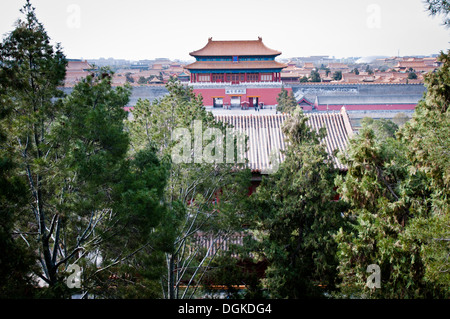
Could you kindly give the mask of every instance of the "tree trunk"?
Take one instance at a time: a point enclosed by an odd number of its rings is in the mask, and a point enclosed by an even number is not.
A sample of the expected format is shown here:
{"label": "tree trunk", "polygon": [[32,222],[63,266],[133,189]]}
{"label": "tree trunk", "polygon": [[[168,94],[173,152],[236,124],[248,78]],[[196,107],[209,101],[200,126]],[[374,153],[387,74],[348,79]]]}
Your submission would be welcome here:
{"label": "tree trunk", "polygon": [[168,299],[175,299],[175,287],[174,282],[175,284],[174,275],[174,271],[175,267],[174,262],[174,257],[171,253],[170,255],[169,253],[168,258]]}

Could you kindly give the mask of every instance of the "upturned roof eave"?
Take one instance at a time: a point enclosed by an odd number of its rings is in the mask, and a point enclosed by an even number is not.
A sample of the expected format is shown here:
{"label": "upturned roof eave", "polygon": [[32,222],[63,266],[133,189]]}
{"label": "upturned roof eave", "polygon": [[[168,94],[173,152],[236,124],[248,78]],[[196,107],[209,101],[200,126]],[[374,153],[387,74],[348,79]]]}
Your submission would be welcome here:
{"label": "upturned roof eave", "polygon": [[[208,43],[201,49],[190,52],[189,55],[194,57],[209,56],[274,56],[274,57],[282,54],[282,52],[268,48],[262,41],[262,37],[259,37],[258,40],[241,40],[219,41],[213,41],[212,38],[208,38]],[[234,52],[229,52],[229,45],[234,45],[236,48]],[[251,49],[247,48],[238,47],[242,45],[246,46],[251,45]],[[222,50],[218,50],[216,46],[226,46]]]}

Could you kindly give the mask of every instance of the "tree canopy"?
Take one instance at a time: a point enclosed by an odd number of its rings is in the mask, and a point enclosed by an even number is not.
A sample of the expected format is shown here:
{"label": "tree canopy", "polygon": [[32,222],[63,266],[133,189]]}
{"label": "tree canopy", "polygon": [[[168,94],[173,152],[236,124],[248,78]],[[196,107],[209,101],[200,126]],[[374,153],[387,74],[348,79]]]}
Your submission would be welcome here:
{"label": "tree canopy", "polygon": [[270,297],[275,298],[289,298],[322,297],[326,291],[333,291],[336,284],[336,247],[332,236],[341,223],[341,202],[335,202],[334,179],[338,173],[331,164],[330,158],[322,142],[325,133],[324,129],[316,132],[307,125],[308,119],[298,107],[283,128],[289,147],[286,152],[286,157],[277,172],[263,179],[262,183],[251,197],[251,217],[259,242],[256,250],[261,257],[267,259],[268,267],[264,281]]}
{"label": "tree canopy", "polygon": [[286,90],[283,86],[277,98],[277,111],[281,112],[282,113],[290,113],[294,111],[297,105],[297,101],[294,95],[292,90]]}
{"label": "tree canopy", "polygon": [[[298,106],[294,95],[283,87],[277,101],[279,111],[287,114],[283,131],[286,141],[284,160],[277,171],[261,176],[253,175],[238,153],[247,147],[246,139],[230,133],[230,125],[216,121],[212,113],[205,109],[201,95],[195,95],[193,88],[172,79],[166,84],[168,94],[151,102],[140,99],[129,114],[126,110],[132,90],[129,85],[112,87],[113,73],[106,69],[93,69],[66,95],[63,91],[67,60],[59,44],[53,46],[31,3],[27,0],[14,30],[6,35],[0,46],[0,298],[70,298],[77,294],[83,298],[198,298],[217,284],[226,285],[228,297],[263,298],[449,298],[450,276],[450,109],[450,51],[441,53],[438,59],[443,66],[424,76],[426,91],[411,119],[401,114],[394,121],[363,118],[361,130],[348,141],[348,148],[340,154],[329,154],[324,144],[326,127],[314,131],[308,124],[308,118]],[[427,0],[430,14],[444,14],[448,26],[449,2]],[[251,180],[262,177],[259,187],[250,195]],[[345,169],[337,170],[330,156],[338,156]],[[240,295],[234,285],[245,285],[246,293]],[[311,79],[320,81],[319,72],[311,71]]]}
{"label": "tree canopy", "polygon": [[[127,156],[129,137],[124,128],[124,121],[127,115],[123,108],[128,103],[130,87],[111,88],[111,74],[102,70],[89,76],[76,85],[70,95],[64,96],[60,89],[65,77],[66,60],[58,45],[54,49],[49,43],[49,39],[41,23],[37,20],[34,9],[28,1],[22,11],[26,18],[18,21],[16,29],[7,36],[0,47],[0,94],[1,110],[2,154],[6,154],[4,182],[17,189],[17,194],[10,197],[7,189],[2,189],[2,197],[10,201],[17,196],[14,208],[14,219],[7,222],[9,230],[14,230],[17,244],[22,241],[26,244],[26,261],[33,257],[32,278],[46,288],[35,292],[47,297],[68,297],[75,292],[68,290],[69,267],[74,264],[83,269],[83,274],[75,274],[82,283],[79,287],[82,294],[90,294],[99,283],[97,275],[135,255],[132,250],[147,245],[146,235],[159,221],[158,213],[159,209],[158,187],[164,186],[164,175],[160,174],[161,181],[157,183],[144,179],[151,177],[143,172],[155,170],[150,166],[142,167],[143,158],[148,157],[148,164],[159,165],[148,150],[131,161]],[[140,227],[140,232],[134,232],[135,236],[126,239],[126,249],[112,249],[111,245],[133,221]],[[5,201],[5,209],[13,207]],[[142,169],[138,175],[134,171],[138,168]],[[130,194],[132,188],[136,193]]]}

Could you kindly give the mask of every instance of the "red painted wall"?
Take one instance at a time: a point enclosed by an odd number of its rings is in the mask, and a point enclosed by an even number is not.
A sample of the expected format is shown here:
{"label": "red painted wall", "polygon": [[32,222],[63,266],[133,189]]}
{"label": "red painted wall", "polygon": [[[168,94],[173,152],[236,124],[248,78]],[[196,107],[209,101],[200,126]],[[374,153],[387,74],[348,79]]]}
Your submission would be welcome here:
{"label": "red painted wall", "polygon": [[[241,95],[241,102],[249,100],[249,97],[258,97],[258,102],[263,103],[266,105],[276,105],[278,96],[281,91],[281,88],[246,88],[246,94]],[[218,89],[214,88],[215,89],[194,89],[194,92],[196,95],[201,94],[203,98],[203,105],[209,107],[213,106],[213,98],[218,97],[223,97],[225,103],[230,103],[232,95],[225,94],[225,88]],[[291,91],[291,88],[284,88],[288,91]]]}

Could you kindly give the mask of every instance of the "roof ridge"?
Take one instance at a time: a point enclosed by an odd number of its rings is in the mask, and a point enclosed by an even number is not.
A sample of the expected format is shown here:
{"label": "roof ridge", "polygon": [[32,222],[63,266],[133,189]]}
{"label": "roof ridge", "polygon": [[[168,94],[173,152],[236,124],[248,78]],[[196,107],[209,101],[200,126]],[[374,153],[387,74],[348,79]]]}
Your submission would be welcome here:
{"label": "roof ridge", "polygon": [[[202,48],[198,50],[188,53],[192,56],[201,56],[210,55],[214,56],[247,55],[280,55],[282,52],[268,48],[262,41],[262,38],[260,37],[256,40],[214,40],[210,36],[206,45]],[[239,45],[239,47],[229,48],[230,43],[231,45]]]}

